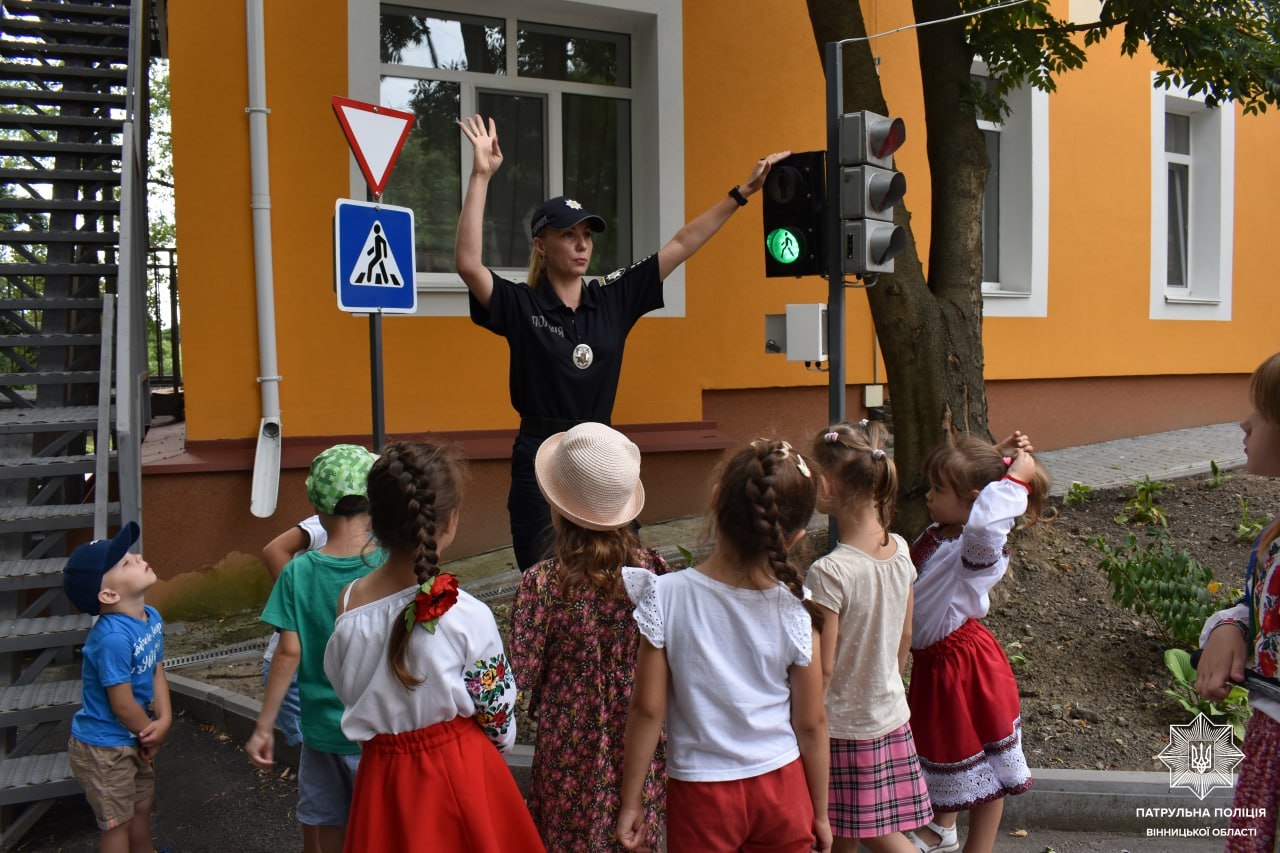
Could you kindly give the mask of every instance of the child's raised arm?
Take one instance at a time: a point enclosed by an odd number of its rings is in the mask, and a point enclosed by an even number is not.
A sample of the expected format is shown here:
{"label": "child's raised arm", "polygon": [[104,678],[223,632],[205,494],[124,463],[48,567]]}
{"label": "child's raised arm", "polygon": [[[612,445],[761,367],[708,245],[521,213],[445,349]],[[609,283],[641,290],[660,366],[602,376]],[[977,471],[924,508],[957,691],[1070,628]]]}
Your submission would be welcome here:
{"label": "child's raised arm", "polygon": [[[830,851],[832,846],[832,834],[828,818],[828,797],[830,746],[828,725],[824,702],[823,668],[811,663],[807,666],[794,665],[789,669],[791,692],[791,720],[798,742],[814,813],[813,828],[815,839],[814,851]],[[816,649],[823,640],[816,630],[812,641]]]}
{"label": "child's raised arm", "polygon": [[669,668],[665,650],[654,646],[642,636],[638,652],[635,680],[627,721],[625,737],[625,752],[621,790],[621,805],[617,825],[617,835],[622,845],[629,850],[646,850],[644,832],[645,814],[641,801],[642,789],[665,722]]}

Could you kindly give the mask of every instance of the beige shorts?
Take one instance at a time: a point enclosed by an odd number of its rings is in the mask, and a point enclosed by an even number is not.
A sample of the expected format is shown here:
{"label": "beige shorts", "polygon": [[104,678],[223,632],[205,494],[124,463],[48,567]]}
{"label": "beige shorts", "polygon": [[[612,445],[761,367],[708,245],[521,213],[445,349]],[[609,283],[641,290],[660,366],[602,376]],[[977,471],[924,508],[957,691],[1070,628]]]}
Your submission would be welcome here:
{"label": "beige shorts", "polygon": [[72,736],[68,746],[70,768],[73,776],[82,786],[100,829],[108,831],[133,819],[136,804],[150,803],[155,797],[155,778],[152,763],[142,758],[138,746],[101,747],[85,744]]}

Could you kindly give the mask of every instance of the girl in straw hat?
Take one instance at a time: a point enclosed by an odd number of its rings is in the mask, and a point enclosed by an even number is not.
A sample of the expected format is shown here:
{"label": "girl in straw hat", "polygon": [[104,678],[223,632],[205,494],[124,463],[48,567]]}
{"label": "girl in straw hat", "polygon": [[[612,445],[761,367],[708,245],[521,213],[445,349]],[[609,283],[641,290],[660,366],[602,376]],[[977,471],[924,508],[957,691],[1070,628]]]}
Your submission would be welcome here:
{"label": "girl in straw hat", "polygon": [[815,659],[817,615],[807,611],[800,574],[789,552],[802,536],[815,507],[816,489],[807,462],[785,441],[760,440],[731,457],[714,491],[712,512],[716,538],[713,553],[697,567],[659,577],[626,569],[623,578],[636,604],[634,616],[642,635],[628,723],[618,836],[628,850],[644,845],[641,791],[665,720],[668,737],[668,849],[675,851],[829,851],[833,840],[827,816],[829,746],[820,660]]}
{"label": "girl in straw hat", "polygon": [[[557,537],[554,556],[524,572],[513,611],[512,661],[539,727],[527,802],[547,848],[558,851],[608,851],[620,849],[613,830],[618,814],[624,731],[639,635],[621,579],[622,566],[643,566],[646,573],[665,573],[668,567],[656,551],[641,549],[632,524],[644,505],[639,450],[624,435],[600,423],[583,423],[547,439],[536,452],[536,480],[550,507]],[[665,795],[664,760],[660,748],[648,764],[642,784],[642,832],[655,846],[660,839]]]}
{"label": "girl in straw hat", "polygon": [[399,853],[496,853],[544,850],[513,777],[500,754],[514,745],[516,687],[493,614],[486,605],[458,588],[456,576],[439,571],[440,556],[457,533],[464,463],[455,449],[428,444],[390,443],[367,476],[371,531],[389,554],[384,565],[346,587],[338,599],[336,623],[325,653],[324,671],[345,706],[341,731],[362,746],[344,848],[349,853],[395,851]]}

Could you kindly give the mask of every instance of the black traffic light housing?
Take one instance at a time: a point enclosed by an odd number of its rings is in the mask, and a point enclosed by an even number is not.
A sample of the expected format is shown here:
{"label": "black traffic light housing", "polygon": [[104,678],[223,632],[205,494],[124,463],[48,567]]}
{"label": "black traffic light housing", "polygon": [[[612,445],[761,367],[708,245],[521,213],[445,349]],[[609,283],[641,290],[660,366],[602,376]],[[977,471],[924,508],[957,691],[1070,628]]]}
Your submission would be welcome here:
{"label": "black traffic light housing", "polygon": [[826,204],[825,169],[825,151],[792,153],[774,165],[767,176],[762,190],[763,228],[765,243],[765,273],[767,277],[795,277],[811,275],[825,275],[824,235]]}

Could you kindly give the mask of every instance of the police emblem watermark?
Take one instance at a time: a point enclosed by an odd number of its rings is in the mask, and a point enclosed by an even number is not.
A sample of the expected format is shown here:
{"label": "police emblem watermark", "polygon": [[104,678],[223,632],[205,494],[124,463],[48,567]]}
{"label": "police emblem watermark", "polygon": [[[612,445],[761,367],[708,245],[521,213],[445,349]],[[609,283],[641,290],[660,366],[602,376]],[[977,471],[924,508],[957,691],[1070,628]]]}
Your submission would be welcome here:
{"label": "police emblem watermark", "polygon": [[1170,769],[1169,789],[1187,788],[1201,800],[1218,787],[1232,788],[1234,771],[1243,759],[1243,754],[1234,744],[1232,726],[1213,724],[1201,713],[1190,723],[1182,725],[1170,725],[1170,742],[1156,757]]}

